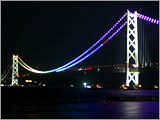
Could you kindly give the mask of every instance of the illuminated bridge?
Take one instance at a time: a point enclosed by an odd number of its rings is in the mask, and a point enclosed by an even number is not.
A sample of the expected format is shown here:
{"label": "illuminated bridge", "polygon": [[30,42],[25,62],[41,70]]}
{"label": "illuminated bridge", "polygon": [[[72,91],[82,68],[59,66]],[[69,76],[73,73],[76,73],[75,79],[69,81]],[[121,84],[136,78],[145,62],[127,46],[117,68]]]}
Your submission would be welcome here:
{"label": "illuminated bridge", "polygon": [[[159,24],[159,20],[157,20],[148,16],[141,14],[136,11],[133,13],[128,10],[127,11],[110,29],[98,40],[90,47],[85,51],[74,59],[67,63],[66,64],[54,69],[43,71],[33,68],[25,62],[17,55],[13,55],[11,62],[7,67],[3,74],[1,76],[1,80],[4,80],[10,71],[12,70],[12,86],[17,86],[18,84],[18,80],[19,76],[18,71],[18,66],[19,64],[24,68],[29,71],[38,74],[46,74],[56,72],[61,72],[67,70],[73,70],[73,67],[82,62],[88,58],[93,54],[103,47],[104,45],[109,44],[108,42],[116,35],[125,27],[127,27],[127,55],[126,65],[113,66],[116,67],[123,68],[124,71],[125,69],[126,75],[126,86],[129,86],[131,81],[137,86],[139,85],[139,75],[140,71],[138,71],[139,66],[144,67],[145,67],[151,63],[151,62],[148,56],[149,52],[149,51],[145,49],[147,45],[142,35],[143,33],[138,34],[139,29],[138,24],[138,20],[148,22],[155,26]],[[87,70],[95,68],[100,69],[100,67],[85,67],[83,68],[78,68],[75,70]],[[143,44],[143,46],[138,45],[141,41],[141,45]],[[100,66],[103,67],[112,67],[110,66]],[[144,56],[143,52],[144,53],[146,54]],[[140,39],[140,41],[137,40]]]}

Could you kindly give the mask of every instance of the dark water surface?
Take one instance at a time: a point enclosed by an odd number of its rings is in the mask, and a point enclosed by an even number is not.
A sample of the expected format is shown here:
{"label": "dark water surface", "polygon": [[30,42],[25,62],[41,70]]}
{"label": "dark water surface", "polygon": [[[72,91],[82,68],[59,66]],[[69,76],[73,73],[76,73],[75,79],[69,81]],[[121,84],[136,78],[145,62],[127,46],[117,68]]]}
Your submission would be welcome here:
{"label": "dark water surface", "polygon": [[159,90],[130,90],[112,89],[114,90],[108,89],[64,89],[42,88],[2,88],[2,118],[8,118],[14,119],[18,118],[25,119],[51,119],[55,118],[59,119],[63,118],[67,119],[82,119],[80,118],[87,119],[91,118],[94,119],[117,119],[115,118],[124,119],[126,118],[131,119],[159,119]]}
{"label": "dark water surface", "polygon": [[83,119],[81,118],[87,119],[91,119],[89,118],[96,119],[102,119],[100,118],[107,119],[140,119],[157,118],[158,120],[159,112],[159,107],[158,109],[159,104],[158,101],[115,101],[117,102],[97,103],[83,103],[69,104],[49,105],[12,105],[12,108],[10,109],[14,110],[13,112],[9,114],[8,118],[28,118],[26,119],[35,118],[50,119],[55,118],[59,119],[60,118],[73,119],[71,118],[78,119],[76,118]]}

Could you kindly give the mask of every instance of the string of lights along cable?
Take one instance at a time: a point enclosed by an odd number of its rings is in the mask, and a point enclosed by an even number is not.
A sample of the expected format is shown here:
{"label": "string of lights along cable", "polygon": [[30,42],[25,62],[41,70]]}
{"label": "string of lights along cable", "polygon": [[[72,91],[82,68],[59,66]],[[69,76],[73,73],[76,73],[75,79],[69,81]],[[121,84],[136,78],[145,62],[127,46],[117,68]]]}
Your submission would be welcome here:
{"label": "string of lights along cable", "polygon": [[[87,55],[76,62],[66,67],[61,68],[63,67],[60,68],[62,69],[58,69],[58,68],[53,70],[45,71],[41,71],[34,69],[29,66],[23,61],[22,62],[22,58],[21,60],[19,56],[20,61],[19,62],[21,66],[30,71],[35,73],[39,73],[43,74],[53,72],[58,72],[63,71],[72,67],[76,65],[84,60],[90,56],[94,53],[106,43],[105,41],[104,43],[100,45]],[[127,23],[127,20],[120,28],[116,30],[117,31],[113,33],[107,40],[109,40],[119,32]]]}
{"label": "string of lights along cable", "polygon": [[[81,61],[82,63],[82,60],[81,59],[85,60],[83,59],[86,58],[87,58],[91,55],[95,52],[96,52],[98,47],[93,50],[92,49],[105,38],[118,24],[124,19],[127,14],[126,12],[111,28],[95,43],[88,49],[80,55],[73,60],[66,64],[58,68],[52,70],[44,71],[37,70],[29,66],[23,61],[22,60],[20,57],[18,57],[20,61],[18,61],[21,66],[30,71],[36,73],[40,73],[42,74],[54,72],[59,72],[63,70],[61,69],[66,70],[67,67],[68,69],[71,68],[66,66],[70,66],[69,65],[73,67],[72,63],[75,65],[73,66],[77,65],[73,62],[76,62],[77,64],[81,62],[78,62]],[[92,51],[89,56],[87,55],[88,57],[85,56],[84,55],[88,53],[90,51],[91,51],[92,50]],[[83,56],[85,57],[81,58],[82,56]],[[81,60],[77,61],[79,59]],[[111,37],[113,36],[112,34]]]}

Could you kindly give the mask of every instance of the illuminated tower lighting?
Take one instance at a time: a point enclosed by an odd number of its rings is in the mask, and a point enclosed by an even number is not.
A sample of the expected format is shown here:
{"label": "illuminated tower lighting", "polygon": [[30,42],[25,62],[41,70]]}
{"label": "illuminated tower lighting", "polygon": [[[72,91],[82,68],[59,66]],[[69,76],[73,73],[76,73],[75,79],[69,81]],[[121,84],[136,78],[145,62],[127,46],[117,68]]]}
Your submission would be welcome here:
{"label": "illuminated tower lighting", "polygon": [[18,86],[18,55],[15,56],[13,53],[13,59],[12,72],[12,86]]}
{"label": "illuminated tower lighting", "polygon": [[[131,73],[130,68],[129,64],[131,64],[131,59],[133,59],[136,69],[139,65],[138,64],[138,36],[137,27],[138,29],[137,22],[137,11],[134,12],[134,14],[130,14],[129,10],[127,10],[128,15],[127,16],[127,71],[126,86],[130,86],[129,85],[132,80],[136,87],[137,85],[138,87],[139,81],[139,73],[137,72],[132,72]],[[133,50],[130,49],[132,46]],[[134,27],[131,27],[132,26]]]}

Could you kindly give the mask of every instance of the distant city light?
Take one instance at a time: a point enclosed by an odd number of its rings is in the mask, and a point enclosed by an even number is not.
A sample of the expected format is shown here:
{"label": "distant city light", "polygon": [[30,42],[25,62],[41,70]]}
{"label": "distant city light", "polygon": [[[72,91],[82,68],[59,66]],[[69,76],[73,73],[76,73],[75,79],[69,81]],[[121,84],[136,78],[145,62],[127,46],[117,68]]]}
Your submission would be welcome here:
{"label": "distant city light", "polygon": [[143,87],[141,86],[143,85],[139,85],[139,88]]}
{"label": "distant city light", "polygon": [[25,82],[30,82],[31,84],[32,80],[25,80]]}
{"label": "distant city light", "polygon": [[85,86],[88,84],[85,82],[82,84]]}
{"label": "distant city light", "polygon": [[74,85],[70,85],[70,87],[74,87]]}
{"label": "distant city light", "polygon": [[83,84],[85,89],[86,87],[87,89],[87,83],[85,82]]}
{"label": "distant city light", "polygon": [[88,84],[87,88],[91,88],[90,84],[89,86]]}
{"label": "distant city light", "polygon": [[96,84],[96,88],[101,88],[103,87],[98,84]]}
{"label": "distant city light", "polygon": [[155,87],[153,88],[158,89],[158,86],[156,85],[153,86]]}
{"label": "distant city light", "polygon": [[80,68],[77,70],[80,71],[84,69]]}

